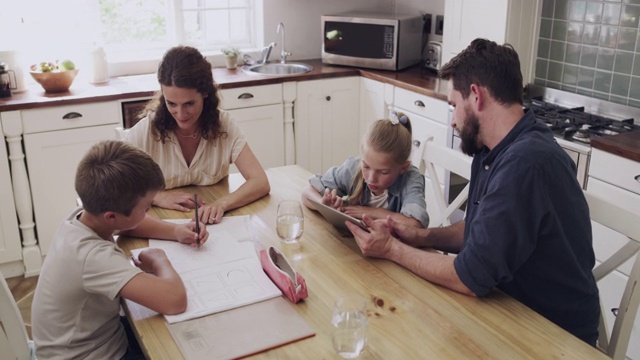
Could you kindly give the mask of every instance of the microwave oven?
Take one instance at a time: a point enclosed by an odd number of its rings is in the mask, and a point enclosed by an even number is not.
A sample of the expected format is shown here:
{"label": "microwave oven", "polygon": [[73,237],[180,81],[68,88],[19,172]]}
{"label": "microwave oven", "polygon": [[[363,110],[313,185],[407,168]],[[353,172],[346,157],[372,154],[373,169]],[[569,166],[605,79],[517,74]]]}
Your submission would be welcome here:
{"label": "microwave oven", "polygon": [[334,15],[325,15],[321,17],[322,36],[323,36],[321,57],[324,64],[344,65],[386,70],[399,70],[421,62],[421,45],[423,22],[421,15],[409,15],[366,13],[346,13]]}

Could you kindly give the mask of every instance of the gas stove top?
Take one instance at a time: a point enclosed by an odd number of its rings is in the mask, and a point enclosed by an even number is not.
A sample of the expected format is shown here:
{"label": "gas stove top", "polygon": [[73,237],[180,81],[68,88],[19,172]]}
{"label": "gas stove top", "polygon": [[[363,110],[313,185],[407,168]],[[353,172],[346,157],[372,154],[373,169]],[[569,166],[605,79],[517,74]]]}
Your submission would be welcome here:
{"label": "gas stove top", "polygon": [[584,107],[577,107],[569,108],[546,102],[541,99],[532,98],[524,102],[524,107],[533,111],[537,119],[543,122],[552,130],[556,137],[564,139],[571,142],[581,143],[588,146],[593,138],[608,135],[614,135],[637,130],[640,130],[640,126],[635,124],[633,118],[618,120],[597,115],[586,112]]}

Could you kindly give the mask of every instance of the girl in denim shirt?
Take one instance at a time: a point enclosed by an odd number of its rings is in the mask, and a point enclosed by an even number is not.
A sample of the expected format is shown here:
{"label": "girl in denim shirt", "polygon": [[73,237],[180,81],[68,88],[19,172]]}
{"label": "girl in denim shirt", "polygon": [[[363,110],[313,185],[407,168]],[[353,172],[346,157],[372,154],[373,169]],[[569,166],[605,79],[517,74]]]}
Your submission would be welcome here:
{"label": "girl in denim shirt", "polygon": [[379,120],[372,123],[364,137],[361,147],[361,157],[349,157],[342,165],[332,167],[323,175],[315,175],[310,178],[310,186],[303,192],[302,201],[307,207],[315,210],[313,203],[307,199],[312,198],[359,219],[365,214],[372,219],[385,219],[388,215],[397,221],[423,227],[428,227],[429,218],[426,209],[424,176],[409,162],[412,146],[411,123],[407,116],[401,113],[392,112],[390,119]]}

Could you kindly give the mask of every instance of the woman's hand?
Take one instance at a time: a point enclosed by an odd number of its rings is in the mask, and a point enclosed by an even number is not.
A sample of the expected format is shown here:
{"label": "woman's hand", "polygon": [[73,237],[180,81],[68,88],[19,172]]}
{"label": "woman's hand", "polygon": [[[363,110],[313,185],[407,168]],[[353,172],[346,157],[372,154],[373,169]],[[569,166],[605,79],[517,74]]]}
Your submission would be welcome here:
{"label": "woman's hand", "polygon": [[226,208],[223,202],[219,199],[213,203],[199,208],[199,213],[200,221],[205,224],[215,224],[220,222],[225,212]]}
{"label": "woman's hand", "polygon": [[178,242],[185,244],[189,244],[193,247],[198,247],[198,238],[200,241],[200,245],[204,244],[207,241],[209,234],[205,225],[202,221],[199,227],[199,234],[195,232],[195,221],[192,220],[188,223],[184,224],[180,224],[176,227],[175,232],[175,236]]}
{"label": "woman's hand", "polygon": [[[188,194],[183,192],[167,191],[161,191],[154,197],[153,205],[163,208],[187,212],[195,208],[194,198],[193,194]],[[203,206],[204,202],[198,199],[199,206]]]}

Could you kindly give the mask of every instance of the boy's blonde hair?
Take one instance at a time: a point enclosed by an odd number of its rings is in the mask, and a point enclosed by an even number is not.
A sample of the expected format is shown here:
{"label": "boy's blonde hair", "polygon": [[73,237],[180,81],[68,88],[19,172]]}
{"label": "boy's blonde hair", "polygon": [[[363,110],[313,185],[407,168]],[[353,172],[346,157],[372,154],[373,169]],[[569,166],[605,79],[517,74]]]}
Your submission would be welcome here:
{"label": "boy's blonde hair", "polygon": [[[411,154],[412,146],[412,130],[410,121],[408,117],[402,113],[395,113],[391,116],[395,119],[383,119],[373,122],[369,127],[365,135],[361,144],[361,151],[368,147],[377,152],[384,153],[391,157],[396,164],[403,165],[408,161]],[[351,188],[352,192],[348,198],[349,204],[359,204],[363,196],[365,185],[361,165],[354,176]],[[401,119],[399,122],[396,118]]]}
{"label": "boy's blonde hair", "polygon": [[95,215],[109,211],[113,211],[128,216],[142,197],[146,196],[149,191],[158,191],[163,190],[165,185],[162,171],[155,161],[145,152],[130,144],[115,140],[98,142],[89,150],[78,165],[75,180],[75,188],[82,202],[84,210]]}

